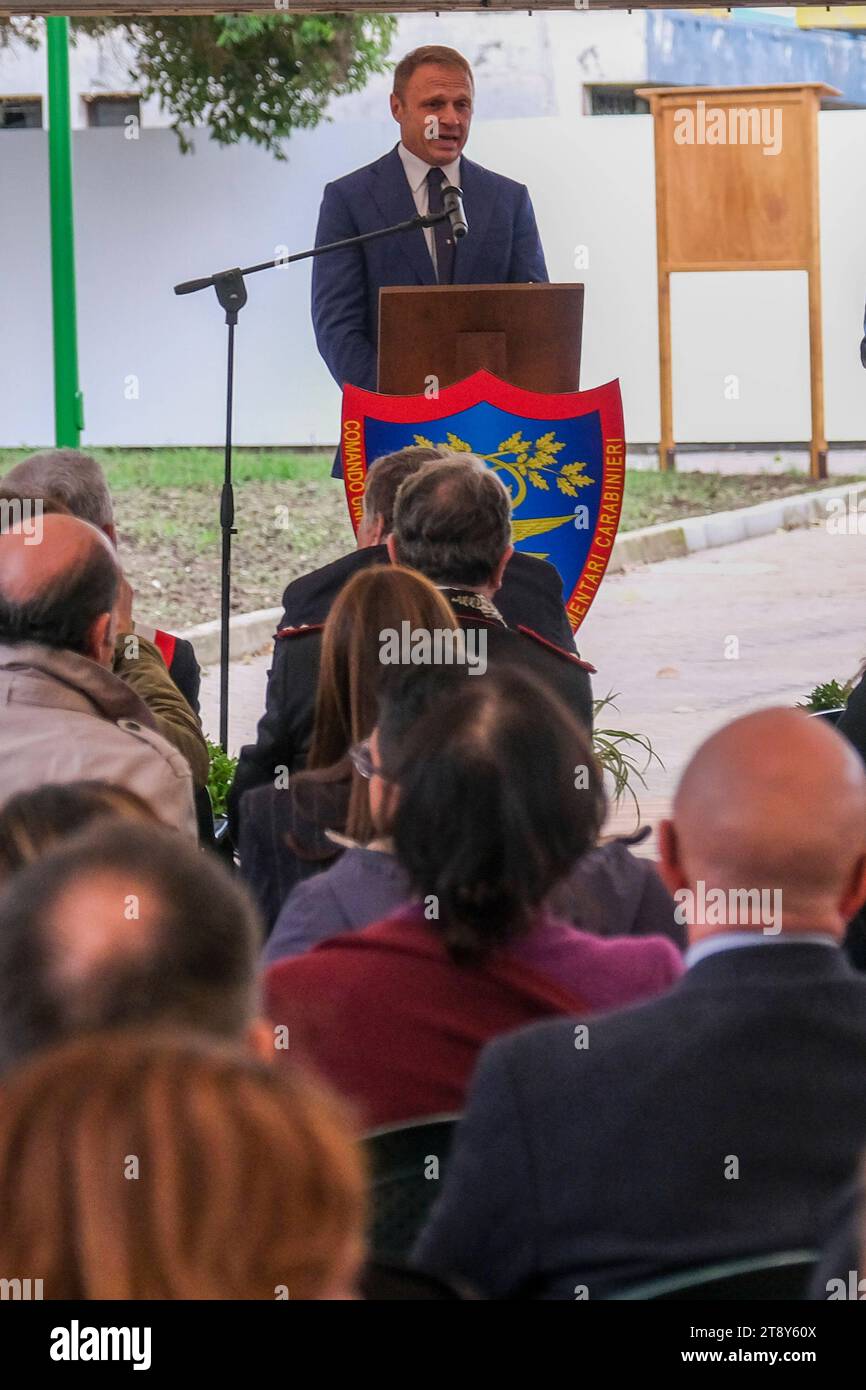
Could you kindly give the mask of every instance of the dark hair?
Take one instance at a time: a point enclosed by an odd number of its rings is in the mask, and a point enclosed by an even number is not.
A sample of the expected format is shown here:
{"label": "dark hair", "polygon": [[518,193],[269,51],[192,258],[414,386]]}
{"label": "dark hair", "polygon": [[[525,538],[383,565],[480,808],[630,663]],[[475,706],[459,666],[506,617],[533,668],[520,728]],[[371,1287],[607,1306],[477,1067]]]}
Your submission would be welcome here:
{"label": "dark hair", "polygon": [[391,776],[400,763],[402,750],[406,739],[418,721],[442,699],[454,693],[465,680],[470,679],[466,665],[430,665],[426,666],[389,668],[380,685],[378,703],[377,731],[379,760],[386,775]]}
{"label": "dark hair", "polygon": [[415,895],[435,902],[438,916],[433,919],[453,960],[460,965],[481,961],[495,949],[527,933],[547,895],[595,843],[606,810],[603,782],[586,729],[554,693],[515,669],[501,667],[480,680],[469,678],[422,717],[404,743],[393,774],[401,789],[393,830],[396,855],[406,871]]}
{"label": "dark hair", "polygon": [[[170,830],[114,820],[78,834],[14,876],[0,902],[0,1069],[71,1036],[95,1029],[172,1024],[230,1038],[239,1038],[254,1016],[256,1004],[255,972],[260,926],[251,899],[214,856],[205,854]],[[69,922],[58,918],[57,907],[63,897],[84,899],[108,875],[124,880],[130,895],[147,894],[146,903],[139,901],[140,923],[126,917],[127,893],[107,927],[117,927],[108,960],[75,962],[74,943],[61,944]]]}
{"label": "dark hair", "polygon": [[97,819],[108,816],[119,816],[144,823],[159,824],[159,820],[151,806],[131,789],[96,780],[59,784],[48,784],[15,794],[0,809],[0,886],[15,872],[38,859],[59,842],[78,832]]}
{"label": "dark hair", "polygon": [[474,87],[474,80],[471,66],[466,58],[455,49],[439,45],[425,45],[409,52],[396,65],[393,76],[393,91],[402,99],[407,84],[416,70],[425,64],[456,68],[464,72]]}
{"label": "dark hair", "polygon": [[420,571],[435,584],[467,586],[487,584],[511,541],[511,502],[505,487],[491,470],[477,467],[468,462],[444,461],[409,478],[399,489],[395,504],[393,533],[399,563]]}
{"label": "dark hair", "polygon": [[90,630],[98,618],[113,609],[118,591],[120,573],[109,546],[95,536],[85,555],[37,592],[23,600],[13,600],[0,590],[0,640],[13,644],[28,642],[87,655]]}
{"label": "dark hair", "polygon": [[418,472],[425,464],[445,458],[447,454],[441,449],[424,445],[412,445],[375,460],[366,474],[364,497],[364,513],[367,518],[382,517],[385,534],[392,532],[395,499],[399,488],[406,479]]}

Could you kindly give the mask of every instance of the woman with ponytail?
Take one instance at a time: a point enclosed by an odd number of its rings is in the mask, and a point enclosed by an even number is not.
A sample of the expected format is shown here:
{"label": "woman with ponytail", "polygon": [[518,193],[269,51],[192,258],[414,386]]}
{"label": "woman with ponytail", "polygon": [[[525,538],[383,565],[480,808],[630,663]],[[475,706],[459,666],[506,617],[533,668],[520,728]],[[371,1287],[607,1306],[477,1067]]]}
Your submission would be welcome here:
{"label": "woman with ponytail", "polygon": [[668,939],[657,937],[600,939],[557,919],[544,904],[596,841],[606,808],[602,780],[586,731],[555,694],[519,672],[501,668],[481,676],[420,672],[410,679],[437,681],[441,691],[390,760],[387,740],[376,735],[355,752],[355,764],[370,780],[370,806],[393,827],[394,852],[410,883],[413,900],[380,923],[324,941],[308,954],[273,965],[265,979],[268,1013],[331,1081],[357,1104],[368,1127],[460,1109],[478,1050],[495,1035],[556,1014],[589,1014],[653,996],[670,986],[681,972],[680,956]]}

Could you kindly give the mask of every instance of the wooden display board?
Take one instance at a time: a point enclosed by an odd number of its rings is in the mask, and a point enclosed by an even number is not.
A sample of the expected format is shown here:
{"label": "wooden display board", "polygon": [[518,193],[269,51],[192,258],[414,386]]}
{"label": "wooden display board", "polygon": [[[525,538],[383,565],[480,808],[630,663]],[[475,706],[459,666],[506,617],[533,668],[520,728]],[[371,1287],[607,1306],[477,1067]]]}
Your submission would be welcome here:
{"label": "wooden display board", "polygon": [[824,428],[817,131],[817,117],[822,96],[840,95],[835,88],[817,82],[743,87],[647,88],[637,93],[649,100],[654,123],[661,414],[660,469],[675,468],[672,404],[670,277],[673,272],[749,270],[803,270],[807,271],[811,399],[810,474],[816,478],[825,477],[827,447]]}

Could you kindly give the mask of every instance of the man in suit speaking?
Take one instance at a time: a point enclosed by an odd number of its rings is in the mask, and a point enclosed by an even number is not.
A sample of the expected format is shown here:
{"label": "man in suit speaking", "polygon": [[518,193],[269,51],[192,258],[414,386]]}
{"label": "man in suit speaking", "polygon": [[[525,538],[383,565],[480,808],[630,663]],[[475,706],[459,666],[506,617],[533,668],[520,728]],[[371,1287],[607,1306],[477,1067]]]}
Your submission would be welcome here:
{"label": "man in suit speaking", "polygon": [[473,112],[474,80],[470,64],[454,49],[428,45],[410,52],[396,66],[390,103],[392,114],[400,127],[400,142],[388,154],[326,186],[317,223],[316,246],[337,241],[443,209],[443,185],[462,187],[468,234],[455,242],[448,221],[322,256],[313,261],[312,316],[318,348],[338,386],[348,383],[374,391],[377,386],[378,290],[393,285],[476,284],[548,281],[548,276],[532,205],[526,188],[463,157]]}

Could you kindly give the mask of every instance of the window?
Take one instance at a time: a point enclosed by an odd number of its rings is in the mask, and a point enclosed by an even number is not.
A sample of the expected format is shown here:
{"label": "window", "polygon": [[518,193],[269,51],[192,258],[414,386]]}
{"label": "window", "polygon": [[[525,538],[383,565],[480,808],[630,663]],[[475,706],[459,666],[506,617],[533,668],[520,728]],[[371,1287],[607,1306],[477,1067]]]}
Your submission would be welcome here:
{"label": "window", "polygon": [[591,115],[609,115],[640,114],[649,113],[649,103],[643,98],[636,96],[634,87],[619,85],[586,86],[587,102],[587,113]]}
{"label": "window", "polygon": [[136,94],[100,94],[99,96],[87,95],[84,99],[87,107],[88,127],[119,127],[124,125],[130,116],[140,123],[140,100]]}
{"label": "window", "polygon": [[6,130],[42,128],[42,99],[37,96],[25,96],[23,97],[0,97],[0,129]]}

